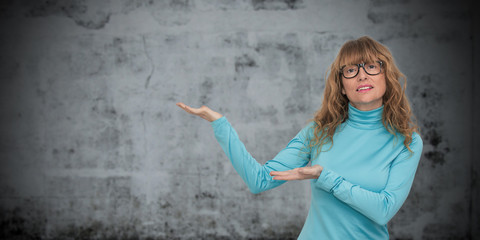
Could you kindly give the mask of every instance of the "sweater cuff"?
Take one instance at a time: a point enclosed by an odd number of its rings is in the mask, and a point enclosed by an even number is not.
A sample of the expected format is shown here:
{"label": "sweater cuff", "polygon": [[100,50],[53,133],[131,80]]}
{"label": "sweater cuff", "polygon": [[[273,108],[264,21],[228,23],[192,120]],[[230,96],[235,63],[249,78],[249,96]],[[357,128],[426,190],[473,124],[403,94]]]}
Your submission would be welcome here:
{"label": "sweater cuff", "polygon": [[344,179],[336,173],[328,169],[324,168],[321,173],[319,177],[316,181],[315,185],[321,189],[327,192],[332,193],[338,185],[342,183]]}
{"label": "sweater cuff", "polygon": [[228,121],[225,116],[222,116],[222,117],[211,122],[210,123],[211,125],[214,129],[222,125],[223,124],[228,122]]}

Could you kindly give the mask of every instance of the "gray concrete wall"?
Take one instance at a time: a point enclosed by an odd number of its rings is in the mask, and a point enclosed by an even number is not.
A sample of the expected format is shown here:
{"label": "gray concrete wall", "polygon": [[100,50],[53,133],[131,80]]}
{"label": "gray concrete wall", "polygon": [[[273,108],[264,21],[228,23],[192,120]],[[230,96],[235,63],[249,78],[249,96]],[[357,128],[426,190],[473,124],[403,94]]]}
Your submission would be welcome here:
{"label": "gray concrete wall", "polygon": [[[480,201],[480,151],[480,141],[477,136],[480,131],[480,126],[476,123],[480,122],[480,110],[479,112],[477,107],[473,109],[472,128],[474,134],[472,134],[472,170],[471,168],[472,182],[471,217],[472,235],[476,239],[480,239],[480,228],[475,226],[480,225],[480,207],[478,204]],[[473,16],[472,33],[473,45],[473,56],[472,73],[476,72],[473,69],[480,69],[480,17],[478,13]],[[480,75],[473,74],[472,86],[473,106],[480,106],[480,95],[477,93],[480,92]]]}
{"label": "gray concrete wall", "polygon": [[[0,67],[1,86],[0,183],[0,237],[14,239],[43,238],[68,239],[295,239],[303,225],[308,209],[310,190],[307,182],[292,182],[265,193],[251,195],[216,142],[208,123],[188,115],[174,105],[178,100],[196,106],[205,104],[227,116],[252,154],[262,163],[275,156],[304,125],[321,103],[325,72],[342,44],[347,40],[368,35],[387,45],[393,53],[400,68],[408,77],[408,94],[422,130],[425,146],[413,188],[404,206],[389,224],[392,239],[478,239],[478,179],[478,141],[473,138],[473,121],[478,122],[478,96],[471,66],[474,61],[472,33],[473,12],[467,3],[453,1],[363,0],[359,1],[203,0],[179,0],[51,1],[3,1],[0,5],[1,42]],[[478,43],[475,60],[478,66]],[[472,104],[475,95],[477,107]]]}

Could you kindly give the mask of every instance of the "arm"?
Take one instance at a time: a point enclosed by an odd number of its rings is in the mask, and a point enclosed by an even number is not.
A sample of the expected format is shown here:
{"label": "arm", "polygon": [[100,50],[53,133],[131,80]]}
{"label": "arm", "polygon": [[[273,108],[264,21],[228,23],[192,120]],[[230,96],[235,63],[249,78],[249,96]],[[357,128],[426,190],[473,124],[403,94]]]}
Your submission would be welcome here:
{"label": "arm", "polygon": [[239,174],[248,186],[252,193],[259,193],[277,187],[286,181],[276,181],[269,175],[271,171],[283,171],[306,166],[310,158],[310,154],[307,150],[305,143],[306,131],[308,131],[308,127],[305,128],[293,138],[283,150],[273,159],[268,161],[263,166],[256,161],[248,152],[243,144],[240,140],[236,132],[225,117],[216,120],[211,123],[217,140]]}
{"label": "arm", "polygon": [[423,142],[419,135],[415,134],[410,147],[414,153],[411,153],[405,148],[392,163],[388,180],[386,186],[382,191],[378,192],[369,191],[357,185],[350,183],[334,172],[324,168],[315,184],[318,187],[333,194],[337,198],[380,225],[386,224],[397,212],[403,204],[407,197],[410,190],[421,155],[423,147]]}
{"label": "arm", "polygon": [[304,167],[308,162],[310,158],[309,152],[306,152],[305,141],[309,127],[304,128],[295,138],[291,140],[287,147],[283,150],[272,160],[268,161],[265,165],[261,166],[246,150],[244,145],[239,139],[237,134],[225,117],[205,106],[198,108],[193,108],[188,106],[181,102],[175,104],[192,115],[198,116],[210,122],[215,131],[215,136],[236,170],[247,184],[252,193],[258,193],[278,186],[286,181],[274,181],[268,174],[274,170],[279,171],[284,171],[300,167]]}

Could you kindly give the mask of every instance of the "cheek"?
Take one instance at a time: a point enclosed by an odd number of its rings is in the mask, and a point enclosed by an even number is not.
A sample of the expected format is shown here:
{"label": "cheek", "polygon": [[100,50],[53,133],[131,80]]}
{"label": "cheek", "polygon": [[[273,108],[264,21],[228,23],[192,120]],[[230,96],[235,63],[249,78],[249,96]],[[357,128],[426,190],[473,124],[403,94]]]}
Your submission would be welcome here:
{"label": "cheek", "polygon": [[379,87],[381,91],[380,92],[382,96],[385,94],[386,90],[386,79],[382,76],[381,80],[380,78],[378,82],[378,87]]}
{"label": "cheek", "polygon": [[346,94],[345,90],[346,84],[345,86],[345,82],[342,76],[341,83],[341,87],[340,85],[341,89],[341,93],[345,95]]}
{"label": "cheek", "polygon": [[347,94],[347,93],[352,91],[352,87],[353,88],[355,87],[350,83],[349,85],[349,83],[345,81],[341,82],[343,83],[342,86],[342,92],[343,94]]}

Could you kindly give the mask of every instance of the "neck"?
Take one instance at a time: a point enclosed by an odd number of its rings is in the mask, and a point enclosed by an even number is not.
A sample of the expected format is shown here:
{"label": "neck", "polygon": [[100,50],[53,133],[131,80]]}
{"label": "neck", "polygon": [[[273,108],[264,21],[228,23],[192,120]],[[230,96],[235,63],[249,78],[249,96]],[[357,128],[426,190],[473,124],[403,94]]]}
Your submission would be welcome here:
{"label": "neck", "polygon": [[382,118],[383,109],[383,105],[375,109],[370,110],[368,111],[364,111],[359,109],[355,107],[351,104],[349,104],[348,116],[347,123],[356,128],[363,129],[374,129],[378,128],[383,127]]}
{"label": "neck", "polygon": [[363,103],[355,103],[349,102],[352,106],[361,111],[368,111],[376,109],[382,106],[383,104],[383,102],[381,101],[375,101],[377,102]]}

